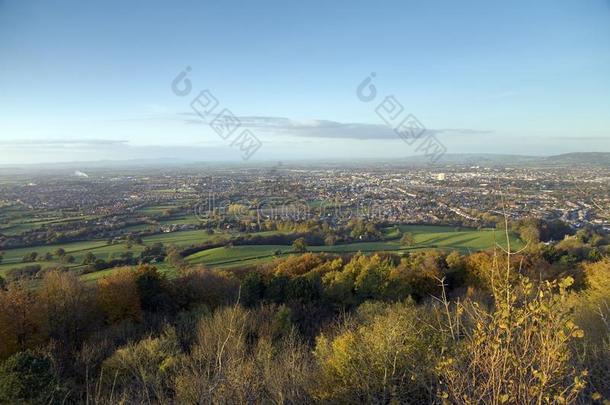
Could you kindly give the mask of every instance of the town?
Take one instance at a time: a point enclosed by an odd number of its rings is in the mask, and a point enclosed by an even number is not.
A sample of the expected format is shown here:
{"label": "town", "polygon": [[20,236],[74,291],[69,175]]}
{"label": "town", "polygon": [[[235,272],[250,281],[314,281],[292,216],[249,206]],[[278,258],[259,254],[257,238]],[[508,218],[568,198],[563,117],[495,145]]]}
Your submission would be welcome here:
{"label": "town", "polygon": [[393,224],[427,224],[484,227],[494,226],[498,218],[505,215],[514,220],[536,218],[548,221],[560,220],[576,230],[591,225],[610,232],[608,209],[610,205],[610,168],[509,168],[474,166],[449,166],[430,169],[426,167],[313,167],[279,163],[262,167],[228,167],[196,169],[162,169],[130,170],[128,174],[89,171],[88,177],[77,176],[39,175],[4,179],[0,187],[2,214],[0,218],[0,247],[25,247],[30,243],[49,243],[52,235],[74,233],[77,240],[79,233],[85,238],[116,237],[136,232],[156,233],[176,232],[207,227],[212,213],[242,220],[250,218],[306,220],[323,218],[337,225],[355,217]]}

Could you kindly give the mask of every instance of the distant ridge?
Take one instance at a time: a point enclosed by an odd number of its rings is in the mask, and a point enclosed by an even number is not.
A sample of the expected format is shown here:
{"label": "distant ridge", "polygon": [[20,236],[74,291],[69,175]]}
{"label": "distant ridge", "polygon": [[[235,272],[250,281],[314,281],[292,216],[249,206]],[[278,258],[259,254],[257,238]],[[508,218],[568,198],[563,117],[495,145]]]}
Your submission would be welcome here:
{"label": "distant ridge", "polygon": [[545,160],[550,163],[555,164],[568,164],[604,166],[610,167],[610,153],[604,152],[588,152],[584,153],[578,152],[580,153],[569,153],[551,156],[547,157]]}
{"label": "distant ridge", "polygon": [[[438,167],[454,165],[520,167],[573,166],[610,167],[610,152],[577,152],[546,156],[539,156],[508,154],[475,153],[453,154],[446,154],[436,163],[431,165],[428,158],[424,154],[391,159],[375,158],[330,159],[323,160],[319,159],[285,160],[284,163],[292,166],[311,167],[352,167],[374,165],[378,163],[384,163],[392,167],[407,166],[425,166]],[[97,170],[120,169],[171,168],[177,169],[184,168],[195,169],[201,167],[213,167],[218,166],[229,167],[238,166],[242,168],[273,166],[277,164],[277,160],[244,162],[240,161],[209,161],[174,158],[120,160],[79,161],[67,162],[20,164],[0,164],[0,173],[17,172],[29,172],[42,170],[65,171],[73,174],[74,170],[97,169]]]}
{"label": "distant ridge", "polygon": [[[583,166],[601,166],[610,167],[610,153],[606,152],[578,152],[547,156],[510,155],[508,154],[446,154],[438,161],[437,165],[461,165],[494,166],[571,166],[576,165]],[[415,156],[406,157],[405,162],[413,164],[422,164],[427,162],[427,157],[423,155]]]}

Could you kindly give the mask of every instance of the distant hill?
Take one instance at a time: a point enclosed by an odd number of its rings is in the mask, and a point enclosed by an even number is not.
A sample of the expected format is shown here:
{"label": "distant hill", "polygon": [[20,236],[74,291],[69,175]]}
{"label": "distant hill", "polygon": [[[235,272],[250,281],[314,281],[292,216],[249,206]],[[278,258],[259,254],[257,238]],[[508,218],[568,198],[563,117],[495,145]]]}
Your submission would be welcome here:
{"label": "distant hill", "polygon": [[590,165],[610,167],[610,153],[604,152],[589,152],[585,153],[570,153],[550,156],[543,160],[547,163],[557,165]]}
{"label": "distant hill", "polygon": [[[461,164],[485,166],[508,165],[515,165],[539,162],[541,157],[521,155],[498,154],[476,153],[471,154],[446,154],[439,160],[438,164],[442,165]],[[409,157],[405,160],[421,163],[427,162],[428,158],[422,154],[418,156]]]}
{"label": "distant hill", "polygon": [[[571,153],[548,156],[539,156],[496,154],[446,154],[438,161],[437,166],[450,165],[503,166],[527,166],[531,167],[540,166],[603,166],[610,167],[610,153],[602,152],[584,152],[582,153]],[[406,164],[420,165],[428,163],[428,158],[422,154],[418,156],[411,156],[403,158]]]}
{"label": "distant hill", "polygon": [[[86,171],[89,175],[89,169],[94,171],[141,170],[159,169],[194,170],[213,167],[237,167],[241,168],[250,167],[254,168],[273,167],[277,166],[277,161],[239,162],[196,161],[187,159],[166,158],[159,159],[119,160],[27,164],[21,165],[12,164],[8,165],[0,164],[0,175],[33,173],[55,175],[60,172],[68,176],[74,176],[75,171]],[[579,152],[548,156],[538,156],[503,154],[475,153],[469,154],[445,154],[434,166],[438,167],[455,165],[513,167],[523,166],[530,167],[566,167],[573,166],[610,167],[610,152]],[[319,160],[290,160],[284,161],[285,166],[308,168],[375,167],[373,168],[416,166],[414,167],[429,166],[429,158],[422,154],[395,159],[355,158],[351,159]]]}

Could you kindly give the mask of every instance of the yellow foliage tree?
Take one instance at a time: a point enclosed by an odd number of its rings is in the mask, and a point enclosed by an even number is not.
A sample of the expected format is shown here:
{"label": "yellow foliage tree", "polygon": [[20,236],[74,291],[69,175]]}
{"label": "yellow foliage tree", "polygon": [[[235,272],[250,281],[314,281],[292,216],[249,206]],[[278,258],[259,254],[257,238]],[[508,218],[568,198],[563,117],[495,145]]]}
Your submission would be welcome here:
{"label": "yellow foliage tree", "polygon": [[32,347],[41,341],[40,328],[40,321],[36,307],[36,303],[34,294],[19,283],[11,283],[6,290],[0,290],[0,359],[5,359],[16,352]]}
{"label": "yellow foliage tree", "polygon": [[76,275],[70,272],[51,271],[45,274],[40,287],[36,292],[38,308],[42,328],[46,336],[55,339],[63,345],[72,345],[83,339],[87,328],[91,326],[90,322],[95,308],[92,291],[86,288]]}
{"label": "yellow foliage tree", "polygon": [[108,321],[112,323],[123,319],[140,320],[142,314],[136,281],[137,274],[131,269],[126,267],[117,270],[111,274],[99,280],[99,291],[98,295],[100,306],[104,312]]}

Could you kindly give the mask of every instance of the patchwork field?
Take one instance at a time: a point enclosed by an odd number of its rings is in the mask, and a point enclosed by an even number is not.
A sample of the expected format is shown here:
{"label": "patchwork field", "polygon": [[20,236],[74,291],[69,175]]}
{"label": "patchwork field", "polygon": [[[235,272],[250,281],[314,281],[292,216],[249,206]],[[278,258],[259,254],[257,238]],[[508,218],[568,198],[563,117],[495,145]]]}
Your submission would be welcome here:
{"label": "patchwork field", "polygon": [[[414,235],[415,243],[411,246],[406,248],[401,245],[398,238],[386,241],[355,243],[331,246],[311,246],[307,249],[312,252],[342,253],[383,251],[399,253],[409,251],[434,248],[449,250],[457,250],[463,253],[494,248],[496,240],[501,247],[506,247],[506,242],[502,239],[504,234],[490,229],[478,230],[469,229],[457,230],[451,227],[435,226],[420,226],[404,225],[400,227],[402,232],[409,232]],[[291,246],[281,245],[258,245],[254,246],[240,246],[215,248],[196,253],[186,258],[189,263],[217,267],[229,267],[259,264],[271,261],[279,257],[296,253]],[[524,245],[515,235],[511,233],[511,249],[519,249]],[[388,232],[387,236],[392,237],[392,233]]]}
{"label": "patchwork field", "polygon": [[[13,249],[7,249],[3,251],[4,255],[0,268],[0,276],[4,275],[11,269],[36,264],[46,267],[61,265],[76,269],[80,268],[84,256],[89,252],[93,253],[98,259],[110,260],[117,257],[122,253],[129,251],[136,255],[140,254],[144,248],[158,242],[162,243],[166,246],[186,246],[204,243],[216,238],[223,238],[240,235],[239,233],[217,232],[210,234],[204,230],[170,232],[158,234],[143,238],[143,245],[133,244],[129,250],[124,243],[110,244],[105,240],[100,240],[77,242]],[[47,253],[53,254],[59,248],[64,249],[68,255],[74,256],[75,260],[73,264],[62,264],[55,255],[51,261],[39,261]],[[36,262],[23,262],[24,256],[34,251],[39,255]],[[279,233],[274,231],[256,233],[256,235],[268,236]]]}
{"label": "patchwork field", "polygon": [[[503,234],[494,230],[459,229],[443,226],[427,226],[403,225],[399,227],[403,233],[408,232],[414,235],[414,245],[407,247],[400,245],[399,234],[394,227],[386,229],[386,241],[350,243],[331,246],[309,246],[308,250],[314,252],[341,253],[387,251],[399,253],[409,251],[432,248],[445,249],[454,249],[464,253],[493,248],[497,240],[502,247],[506,245]],[[210,234],[204,230],[191,230],[167,233],[163,233],[143,238],[144,245],[133,244],[129,250],[124,243],[112,244],[102,240],[78,242],[29,248],[9,249],[4,251],[4,258],[0,267],[0,277],[11,269],[25,266],[29,264],[38,264],[45,267],[61,264],[55,256],[49,261],[23,262],[23,257],[28,253],[37,252],[39,259],[47,253],[53,253],[59,248],[63,248],[67,254],[74,256],[75,262],[67,266],[76,270],[80,269],[83,258],[89,251],[99,259],[110,260],[127,251],[137,255],[147,246],[160,242],[167,246],[185,246],[207,242],[216,238],[238,236],[238,233],[217,232]],[[222,247],[205,250],[187,257],[187,263],[216,267],[229,267],[262,264],[284,256],[296,253],[290,245],[248,245],[246,246]],[[111,272],[111,269],[82,276],[88,280],[93,280]],[[524,245],[515,235],[511,235],[511,249],[518,249]],[[175,270],[165,263],[160,263],[159,267],[170,274]],[[257,233],[260,235],[270,235],[279,233],[274,231]]]}

